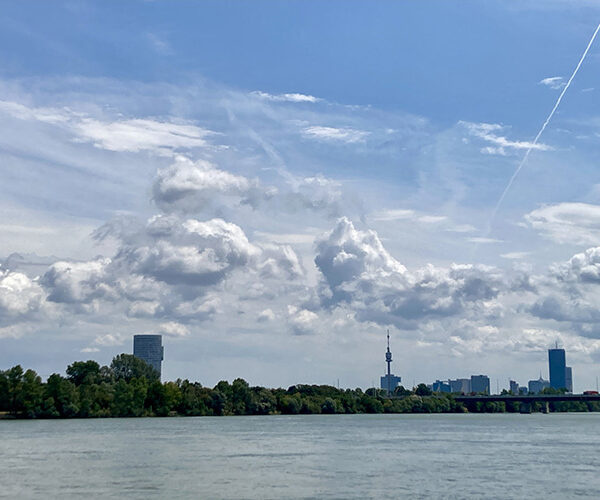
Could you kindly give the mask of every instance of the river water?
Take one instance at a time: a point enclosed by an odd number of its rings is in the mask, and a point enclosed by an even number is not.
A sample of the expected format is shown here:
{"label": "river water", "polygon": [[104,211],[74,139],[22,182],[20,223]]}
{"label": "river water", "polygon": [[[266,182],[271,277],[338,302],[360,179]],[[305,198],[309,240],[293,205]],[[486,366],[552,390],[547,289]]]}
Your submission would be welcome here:
{"label": "river water", "polygon": [[406,415],[338,415],[64,420],[0,421],[0,495],[9,498],[74,498],[275,499],[329,498],[350,499],[375,498],[600,498],[600,414]]}

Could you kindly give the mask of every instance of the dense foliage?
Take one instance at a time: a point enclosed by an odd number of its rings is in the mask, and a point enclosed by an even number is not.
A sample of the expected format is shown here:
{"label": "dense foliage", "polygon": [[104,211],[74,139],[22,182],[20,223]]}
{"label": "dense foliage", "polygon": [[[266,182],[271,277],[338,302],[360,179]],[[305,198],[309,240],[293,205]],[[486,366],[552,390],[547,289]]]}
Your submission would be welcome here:
{"label": "dense foliage", "polygon": [[[67,366],[66,377],[53,373],[45,383],[33,370],[24,370],[18,365],[0,373],[0,412],[10,416],[25,418],[120,417],[179,415],[194,416],[292,414],[419,413],[466,412],[467,408],[455,401],[452,395],[433,393],[422,383],[413,391],[398,387],[395,392],[396,398],[387,398],[383,390],[339,389],[325,385],[295,385],[287,389],[271,389],[250,386],[245,380],[237,378],[231,384],[223,380],[211,389],[187,380],[161,383],[157,373],[143,361],[129,354],[122,354],[114,358],[110,366],[101,366],[94,361],[80,361]],[[518,411],[518,405],[506,405],[502,403],[478,403],[467,410],[477,412]],[[585,411],[593,409],[588,405],[598,403],[555,403],[555,411]]]}

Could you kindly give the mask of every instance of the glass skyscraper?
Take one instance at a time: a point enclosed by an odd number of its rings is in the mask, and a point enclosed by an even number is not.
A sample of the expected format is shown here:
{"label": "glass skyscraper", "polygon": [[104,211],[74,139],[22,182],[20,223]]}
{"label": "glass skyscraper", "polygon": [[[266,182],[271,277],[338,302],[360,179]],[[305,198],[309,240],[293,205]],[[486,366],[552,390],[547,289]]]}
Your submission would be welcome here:
{"label": "glass skyscraper", "polygon": [[133,340],[133,355],[143,360],[150,365],[161,374],[161,366],[164,355],[164,349],[162,345],[162,335],[157,335],[146,334],[142,335],[134,335]]}
{"label": "glass skyscraper", "polygon": [[561,389],[568,388],[567,383],[567,371],[565,350],[560,348],[548,349],[550,387],[557,389]]}

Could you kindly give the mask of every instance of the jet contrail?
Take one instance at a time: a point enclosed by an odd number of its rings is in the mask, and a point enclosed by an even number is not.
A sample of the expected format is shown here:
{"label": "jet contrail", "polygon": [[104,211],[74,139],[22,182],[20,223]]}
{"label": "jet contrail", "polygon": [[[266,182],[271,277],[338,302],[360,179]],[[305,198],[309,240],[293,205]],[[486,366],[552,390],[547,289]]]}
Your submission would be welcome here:
{"label": "jet contrail", "polygon": [[575,69],[560,94],[554,106],[536,136],[534,140],[526,151],[521,161],[510,179],[498,201],[490,218],[488,225],[488,235],[491,229],[491,225],[496,216],[498,211],[513,183],[521,170],[526,163],[529,156],[533,148],[537,145],[538,141],[553,117],[564,96],[586,57],[590,48],[594,41],[600,29],[600,24],[599,24],[593,34]]}

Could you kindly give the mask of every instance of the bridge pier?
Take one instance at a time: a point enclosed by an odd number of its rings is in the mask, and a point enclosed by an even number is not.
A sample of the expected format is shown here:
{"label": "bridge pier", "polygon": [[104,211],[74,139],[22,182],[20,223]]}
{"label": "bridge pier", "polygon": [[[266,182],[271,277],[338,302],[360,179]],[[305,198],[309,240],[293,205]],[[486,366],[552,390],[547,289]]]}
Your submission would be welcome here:
{"label": "bridge pier", "polygon": [[547,414],[550,412],[549,407],[549,403],[550,402],[546,401],[544,403],[543,401],[542,412],[542,413]]}

